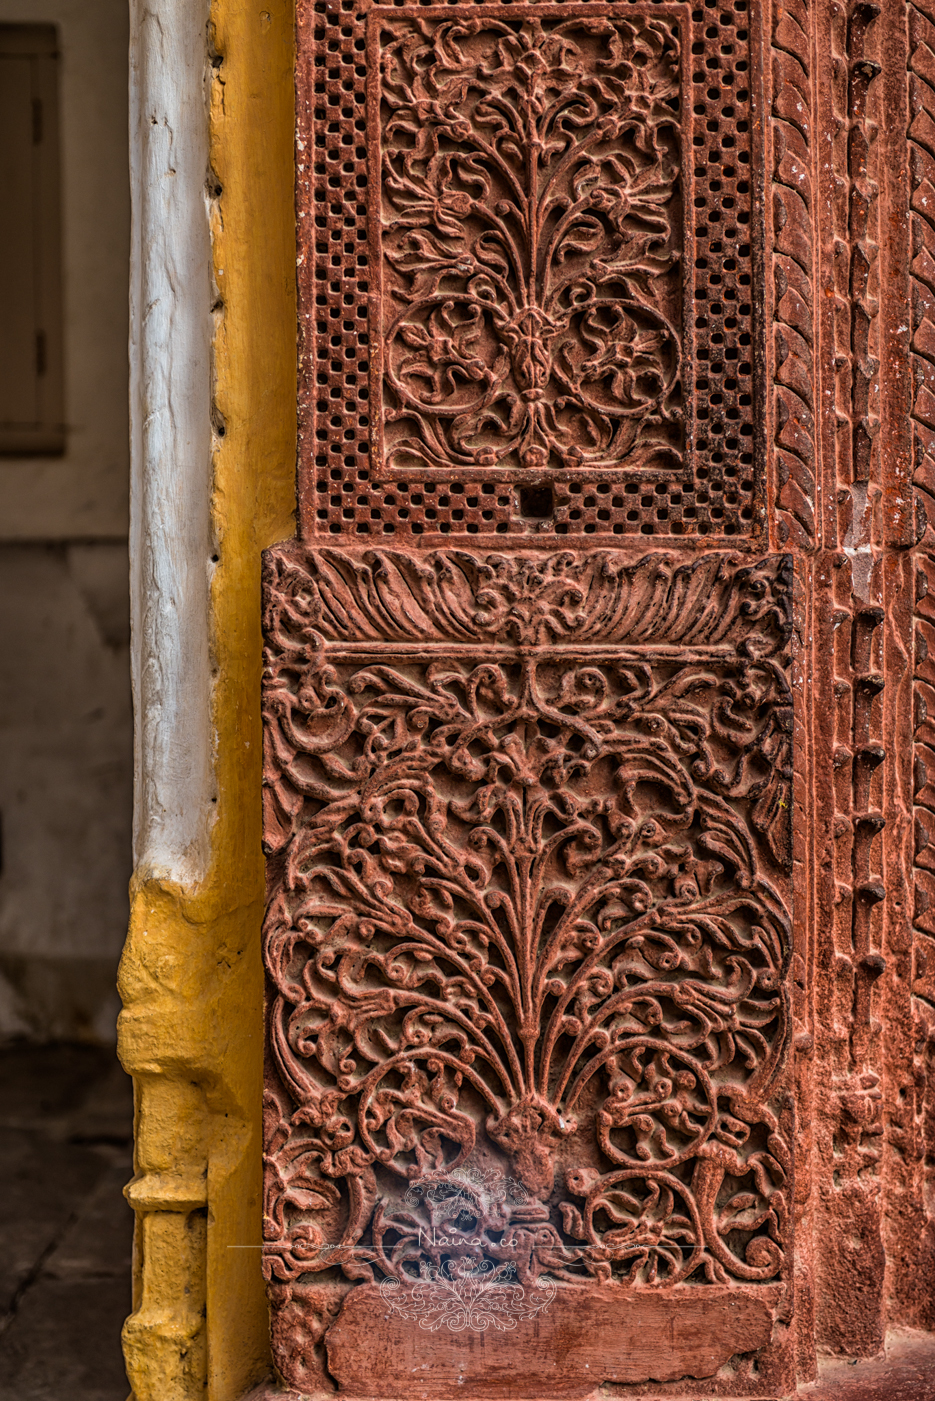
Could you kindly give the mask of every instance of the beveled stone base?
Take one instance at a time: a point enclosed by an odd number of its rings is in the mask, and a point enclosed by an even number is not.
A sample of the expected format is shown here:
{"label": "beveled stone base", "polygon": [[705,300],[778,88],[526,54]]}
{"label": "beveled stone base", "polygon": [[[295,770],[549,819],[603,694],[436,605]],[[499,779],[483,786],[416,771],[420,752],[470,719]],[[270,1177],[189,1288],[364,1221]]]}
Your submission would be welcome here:
{"label": "beveled stone base", "polygon": [[604,1383],[671,1382],[711,1377],[734,1355],[767,1349],[773,1332],[773,1311],[781,1292],[779,1288],[756,1290],[681,1287],[665,1291],[636,1293],[613,1287],[560,1288],[549,1306],[530,1320],[509,1320],[507,1328],[426,1328],[383,1304],[378,1288],[367,1286],[351,1291],[326,1340],[329,1369],[344,1395],[392,1400],[406,1394],[426,1399],[459,1397],[585,1398]]}
{"label": "beveled stone base", "polygon": [[[885,1356],[871,1360],[821,1359],[818,1380],[798,1387],[795,1391],[776,1396],[772,1401],[935,1401],[935,1334],[902,1331],[888,1334]],[[655,1401],[680,1395],[687,1401],[709,1401],[713,1394],[703,1385],[687,1381],[684,1385],[656,1384],[614,1387],[615,1394],[630,1401]],[[253,1390],[243,1401],[313,1401],[299,1393],[268,1382]],[[444,1395],[422,1382],[412,1382],[396,1392],[399,1401]],[[343,1390],[337,1395],[350,1398],[354,1393]],[[378,1366],[381,1375],[386,1361],[384,1356]],[[382,1390],[371,1395],[386,1396]]]}

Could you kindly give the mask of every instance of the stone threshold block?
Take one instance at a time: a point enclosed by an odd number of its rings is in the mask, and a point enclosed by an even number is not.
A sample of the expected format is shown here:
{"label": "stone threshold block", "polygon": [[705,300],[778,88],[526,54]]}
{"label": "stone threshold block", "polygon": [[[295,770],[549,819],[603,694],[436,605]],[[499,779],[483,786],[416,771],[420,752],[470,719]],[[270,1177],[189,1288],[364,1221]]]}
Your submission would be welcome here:
{"label": "stone threshold block", "polygon": [[[904,1330],[887,1337],[885,1353],[878,1358],[858,1361],[827,1358],[820,1359],[818,1378],[787,1393],[775,1394],[770,1401],[929,1401],[935,1391],[935,1349],[930,1335]],[[399,1382],[405,1388],[394,1393],[366,1386],[341,1392],[350,1401],[383,1401],[384,1396],[404,1394],[425,1401],[463,1394],[456,1375],[445,1375],[447,1359],[439,1359],[419,1381]],[[614,1395],[639,1401],[652,1397],[684,1397],[688,1401],[713,1401],[721,1392],[687,1381],[679,1388],[672,1386],[648,1390],[637,1385],[607,1388],[587,1393],[568,1393],[590,1397]],[[301,1393],[269,1382],[251,1391],[244,1401],[314,1401],[315,1394]],[[537,1392],[522,1393],[503,1390],[495,1395],[526,1394],[535,1400],[553,1393],[551,1388]],[[515,1371],[519,1374],[529,1354],[518,1350]],[[383,1376],[384,1352],[376,1362],[371,1376]],[[754,1401],[749,1396],[738,1401]]]}

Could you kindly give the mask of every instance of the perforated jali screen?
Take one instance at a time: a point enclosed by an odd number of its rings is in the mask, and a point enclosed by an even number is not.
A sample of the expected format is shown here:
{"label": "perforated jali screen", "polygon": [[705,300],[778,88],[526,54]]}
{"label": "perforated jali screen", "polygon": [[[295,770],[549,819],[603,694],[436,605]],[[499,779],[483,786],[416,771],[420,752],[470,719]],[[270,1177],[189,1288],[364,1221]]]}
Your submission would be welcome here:
{"label": "perforated jali screen", "polygon": [[[301,411],[303,425],[302,528],[305,536],[420,537],[426,545],[470,536],[499,538],[661,536],[744,537],[762,527],[758,334],[753,306],[762,255],[754,220],[756,99],[750,60],[751,20],[747,0],[697,7],[661,4],[374,6],[342,3],[307,11],[299,84]],[[581,92],[580,108],[551,130],[549,112],[564,88]]]}

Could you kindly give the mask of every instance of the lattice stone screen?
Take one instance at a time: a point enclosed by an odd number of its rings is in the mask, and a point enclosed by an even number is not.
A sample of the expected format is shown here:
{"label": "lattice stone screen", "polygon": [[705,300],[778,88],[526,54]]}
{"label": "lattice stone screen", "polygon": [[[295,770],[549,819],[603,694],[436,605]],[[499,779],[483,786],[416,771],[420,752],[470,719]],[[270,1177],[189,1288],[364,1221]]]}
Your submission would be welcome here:
{"label": "lattice stone screen", "polygon": [[720,15],[676,5],[480,6],[468,27],[444,7],[382,7],[316,16],[300,179],[314,224],[303,250],[315,280],[303,319],[307,364],[302,496],[309,529],[325,534],[418,536],[426,546],[466,535],[619,535],[750,536],[763,526],[754,405],[759,392],[753,304],[754,180],[749,14],[745,1]]}
{"label": "lattice stone screen", "polygon": [[890,1326],[932,1327],[935,961],[929,900],[928,669],[932,399],[935,26],[924,7],[826,3],[372,5],[300,5],[298,26],[299,534],[265,556],[267,1098],[265,1259],[277,1368],[303,1394],[582,1397],[608,1381],[629,1395],[786,1397],[813,1375],[819,1349],[872,1357]]}

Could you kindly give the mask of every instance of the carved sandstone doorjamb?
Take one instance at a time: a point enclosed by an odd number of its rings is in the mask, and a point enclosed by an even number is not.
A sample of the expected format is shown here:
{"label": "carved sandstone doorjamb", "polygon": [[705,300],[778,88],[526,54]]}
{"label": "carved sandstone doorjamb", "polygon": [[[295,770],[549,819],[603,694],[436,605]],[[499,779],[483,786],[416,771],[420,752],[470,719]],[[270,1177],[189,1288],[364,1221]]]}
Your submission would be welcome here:
{"label": "carved sandstone doorjamb", "polygon": [[[437,1393],[584,1394],[601,1380],[687,1396],[700,1377],[714,1395],[789,1395],[814,1376],[820,1350],[872,1357],[892,1326],[930,1322],[926,1039],[932,1035],[926,904],[925,525],[910,499],[905,360],[914,334],[916,472],[924,496],[928,424],[928,80],[935,72],[925,13],[895,4],[586,4],[370,5],[303,6],[298,29],[300,288],[299,539],[266,554],[265,640],[268,1043],[266,1256],[277,1367],[299,1390],[397,1393],[419,1365],[422,1320]],[[916,935],[909,917],[913,657],[919,735]],[[486,1311],[509,1322],[472,1363],[470,1334]],[[913,302],[901,240],[913,182]],[[571,1317],[588,1318],[590,1343],[580,1344]],[[461,1343],[443,1325],[459,1309]]]}

